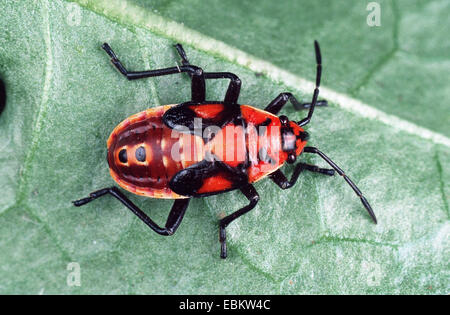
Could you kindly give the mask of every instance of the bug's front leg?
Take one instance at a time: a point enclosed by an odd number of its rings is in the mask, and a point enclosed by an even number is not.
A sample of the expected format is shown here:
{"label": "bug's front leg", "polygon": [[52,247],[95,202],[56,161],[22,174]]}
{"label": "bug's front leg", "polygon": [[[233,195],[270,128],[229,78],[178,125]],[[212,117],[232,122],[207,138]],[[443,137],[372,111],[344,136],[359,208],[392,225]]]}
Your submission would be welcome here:
{"label": "bug's front leg", "polygon": [[219,225],[219,238],[221,245],[221,250],[220,257],[224,259],[227,257],[226,236],[226,227],[233,221],[251,210],[255,207],[259,200],[259,196],[255,188],[250,183],[248,185],[240,189],[241,191],[246,197],[250,202],[248,205],[242,208],[220,220]]}
{"label": "bug's front leg", "polygon": [[314,41],[314,45],[316,58],[316,76],[315,87],[311,103],[300,104],[291,93],[282,93],[273,101],[267,106],[265,110],[275,114],[277,114],[286,103],[289,99],[296,109],[309,108],[307,117],[296,123],[301,127],[307,125],[310,121],[314,112],[315,107],[317,106],[320,101],[318,101],[319,89],[321,79],[322,67],[322,59],[319,45],[317,41]]}
{"label": "bug's front leg", "polygon": [[[276,115],[287,103],[289,100],[296,110],[308,109],[311,107],[311,103],[300,103],[291,93],[287,92],[283,92],[278,95],[264,110]],[[321,100],[317,101],[315,106],[327,106],[328,104],[326,100]]]}
{"label": "bug's front leg", "polygon": [[298,163],[295,168],[292,176],[290,180],[288,180],[281,170],[278,170],[269,175],[269,178],[273,181],[282,189],[287,189],[293,187],[298,179],[300,174],[303,170],[307,170],[313,172],[315,172],[330,176],[334,176],[335,172],[333,169],[328,169],[320,168],[317,166],[304,163]]}

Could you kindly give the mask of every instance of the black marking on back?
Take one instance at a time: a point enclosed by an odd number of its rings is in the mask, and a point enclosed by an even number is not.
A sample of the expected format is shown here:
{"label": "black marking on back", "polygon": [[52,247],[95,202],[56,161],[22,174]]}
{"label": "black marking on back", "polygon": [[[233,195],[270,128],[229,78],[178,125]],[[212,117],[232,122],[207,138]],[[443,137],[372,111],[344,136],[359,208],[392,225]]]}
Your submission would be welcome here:
{"label": "black marking on back", "polygon": [[305,131],[301,131],[299,135],[298,134],[297,139],[300,139],[301,141],[305,141],[309,140],[309,133]]}
{"label": "black marking on back", "polygon": [[[214,138],[215,134],[211,133],[205,134],[205,128],[216,126],[221,129],[231,122],[237,125],[242,125],[245,129],[245,122],[242,118],[240,107],[238,104],[226,104],[222,102],[205,102],[201,103],[191,102],[185,102],[169,109],[163,114],[163,122],[170,128],[180,132],[186,132],[186,128],[189,133],[201,137],[204,141],[206,143]],[[224,104],[224,109],[217,117],[205,118],[198,117],[194,111],[188,107],[190,106],[201,105],[205,105],[209,104]],[[194,121],[195,117],[201,119],[201,126],[196,126]]]}
{"label": "black marking on back", "polygon": [[[169,183],[170,189],[176,193],[184,196],[195,197],[203,197],[218,194],[236,189],[248,184],[248,176],[244,165],[234,168],[221,161],[216,156],[211,155],[209,160],[205,159],[180,171],[174,175]],[[203,185],[205,179],[218,175],[220,173],[224,173],[229,180],[233,183],[233,186],[229,189],[222,191],[203,193],[199,194],[197,192]]]}
{"label": "black marking on back", "polygon": [[125,163],[127,163],[127,151],[126,149],[122,149],[119,153],[118,155],[120,162]]}

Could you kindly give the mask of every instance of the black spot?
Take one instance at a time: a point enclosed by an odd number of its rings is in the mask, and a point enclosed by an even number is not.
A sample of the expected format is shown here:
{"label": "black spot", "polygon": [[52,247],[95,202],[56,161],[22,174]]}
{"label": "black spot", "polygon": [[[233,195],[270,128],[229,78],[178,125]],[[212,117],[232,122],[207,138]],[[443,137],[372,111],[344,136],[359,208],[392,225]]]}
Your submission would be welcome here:
{"label": "black spot", "polygon": [[119,157],[120,162],[125,163],[127,163],[127,153],[126,149],[122,149],[119,153],[118,157]]}
{"label": "black spot", "polygon": [[264,136],[267,130],[267,126],[271,124],[272,122],[273,121],[269,118],[268,117],[265,121],[260,124],[255,126],[256,128],[256,130],[259,136]]}
{"label": "black spot", "polygon": [[279,117],[280,121],[282,125],[286,126],[288,124],[289,120],[287,116],[283,115],[282,115],[280,116]]}
{"label": "black spot", "polygon": [[309,134],[305,131],[301,131],[299,135],[295,138],[302,140],[300,141],[305,141],[309,140]]}
{"label": "black spot", "polygon": [[258,127],[261,126],[267,126],[273,121],[269,118],[267,118],[264,122],[258,125]]}
{"label": "black spot", "polygon": [[296,155],[292,153],[290,154],[289,154],[287,159],[287,163],[292,164],[296,161]]}
{"label": "black spot", "polygon": [[136,150],[135,155],[136,159],[140,162],[144,162],[146,159],[146,152],[144,147],[142,146],[140,147]]}

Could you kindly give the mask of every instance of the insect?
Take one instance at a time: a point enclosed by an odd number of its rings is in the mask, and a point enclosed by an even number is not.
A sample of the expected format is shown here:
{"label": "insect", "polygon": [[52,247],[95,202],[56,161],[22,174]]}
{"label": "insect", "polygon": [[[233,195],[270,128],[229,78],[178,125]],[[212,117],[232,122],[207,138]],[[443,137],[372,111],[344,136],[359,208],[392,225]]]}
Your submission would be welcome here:
{"label": "insect", "polygon": [[[130,200],[115,186],[94,191],[87,197],[73,202],[75,206],[82,206],[108,193],[120,201],[154,231],[161,235],[173,235],[182,221],[191,198],[208,196],[239,189],[248,200],[249,204],[219,220],[220,258],[227,258],[226,227],[235,220],[255,207],[260,199],[253,183],[267,176],[282,189],[292,188],[303,170],[331,176],[336,172],[343,177],[357,195],[375,223],[377,222],[374,212],[365,197],[349,177],[328,157],[317,148],[307,146],[308,134],[303,128],[312,118],[315,107],[327,105],[326,101],[318,101],[322,68],[319,44],[315,40],[316,70],[316,85],[311,103],[301,103],[290,93],[281,93],[262,110],[251,106],[237,104],[242,81],[234,74],[227,72],[205,72],[199,67],[191,65],[182,46],[178,43],[175,47],[182,60],[182,65],[163,69],[133,72],[127,70],[107,43],[101,46],[111,58],[112,65],[123,75],[130,80],[181,73],[188,73],[191,79],[191,100],[177,105],[167,105],[149,109],[129,117],[119,124],[112,132],[107,142],[108,152],[107,157],[111,176],[123,188],[135,194],[155,198],[175,199],[164,228],[159,226]],[[289,181],[280,169],[285,162],[293,164],[301,153],[310,153],[318,155],[333,168],[327,169],[301,162],[296,163],[292,176]],[[224,101],[205,101],[205,83],[206,79],[230,79]],[[284,115],[276,116],[288,101],[297,109],[308,109],[308,115],[300,121],[291,121]]]}

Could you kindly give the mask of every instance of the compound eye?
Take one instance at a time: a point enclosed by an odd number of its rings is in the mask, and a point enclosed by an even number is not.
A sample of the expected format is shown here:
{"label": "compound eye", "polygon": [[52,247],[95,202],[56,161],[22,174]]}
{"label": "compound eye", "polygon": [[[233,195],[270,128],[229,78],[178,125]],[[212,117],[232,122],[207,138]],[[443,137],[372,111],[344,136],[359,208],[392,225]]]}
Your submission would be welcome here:
{"label": "compound eye", "polygon": [[296,155],[291,153],[292,154],[289,154],[287,159],[287,163],[292,164],[296,161]]}
{"label": "compound eye", "polygon": [[119,161],[123,163],[127,163],[127,153],[126,149],[122,149],[122,151],[121,149],[118,155],[119,159]]}
{"label": "compound eye", "polygon": [[284,115],[281,115],[279,118],[282,125],[287,125],[287,124],[289,121],[288,117]]}

